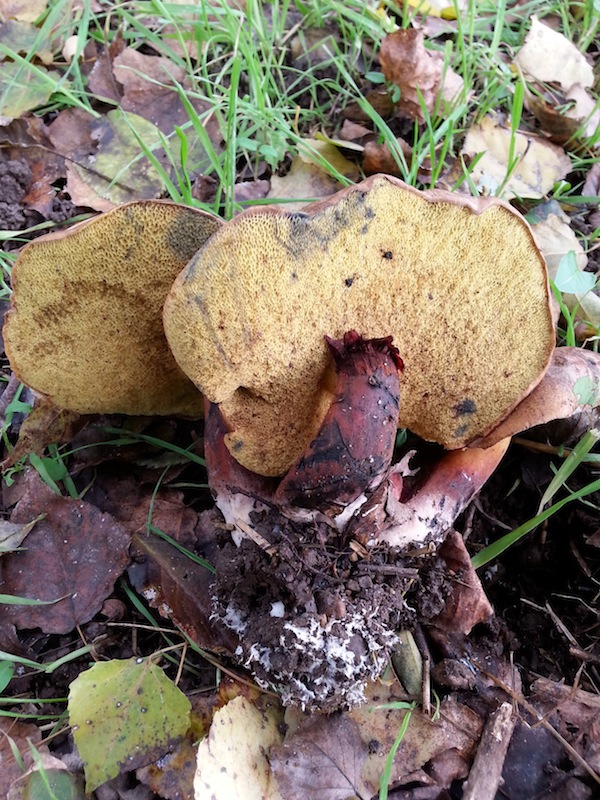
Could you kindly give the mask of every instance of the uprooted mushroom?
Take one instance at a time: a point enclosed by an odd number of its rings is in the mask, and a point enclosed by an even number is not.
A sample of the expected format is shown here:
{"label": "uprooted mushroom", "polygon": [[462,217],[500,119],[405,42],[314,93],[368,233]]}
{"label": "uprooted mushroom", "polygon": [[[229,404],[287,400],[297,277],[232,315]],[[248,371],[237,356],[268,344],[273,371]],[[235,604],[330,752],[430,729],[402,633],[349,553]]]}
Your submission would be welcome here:
{"label": "uprooted mushroom", "polygon": [[[177,362],[209,400],[205,438],[209,480],[217,504],[232,529],[237,545],[225,543],[215,583],[214,616],[240,636],[236,655],[264,683],[276,683],[286,701],[328,710],[358,702],[366,679],[379,673],[395,640],[394,630],[415,620],[406,598],[416,585],[433,580],[419,548],[440,542],[466,503],[489,476],[506,450],[508,438],[483,451],[461,449],[494,429],[542,379],[554,350],[554,325],[545,264],[523,219],[502,201],[460,198],[444,192],[421,193],[389,177],[377,176],[297,215],[270,208],[244,213],[215,233],[178,277],[165,303],[165,331]],[[405,461],[391,465],[397,424],[450,450],[430,475],[404,488]]]}
{"label": "uprooted mushroom", "polygon": [[[502,458],[512,433],[554,417],[574,413],[582,404],[565,384],[560,391],[560,409],[549,412],[547,399],[569,362],[597,382],[598,356],[564,348],[554,352],[553,316],[545,266],[524,220],[500,200],[463,198],[444,192],[419,192],[390,177],[376,176],[296,215],[272,208],[246,212],[227,224],[196,211],[159,202],[130,204],[74,229],[65,236],[45,237],[26,247],[13,271],[13,303],[4,332],[12,368],[25,382],[58,405],[84,413],[100,412],[198,414],[205,401],[205,447],[211,490],[227,525],[215,529],[219,547],[212,614],[236,638],[235,657],[252,668],[259,682],[278,685],[286,701],[329,710],[358,703],[366,680],[379,674],[396,639],[396,630],[427,614],[417,602],[439,583],[440,562],[428,557]],[[397,425],[450,451],[415,476],[407,454],[393,464]],[[160,321],[161,307],[173,279],[191,257],[168,294],[164,310],[165,337]],[[429,619],[436,608],[427,600]]]}

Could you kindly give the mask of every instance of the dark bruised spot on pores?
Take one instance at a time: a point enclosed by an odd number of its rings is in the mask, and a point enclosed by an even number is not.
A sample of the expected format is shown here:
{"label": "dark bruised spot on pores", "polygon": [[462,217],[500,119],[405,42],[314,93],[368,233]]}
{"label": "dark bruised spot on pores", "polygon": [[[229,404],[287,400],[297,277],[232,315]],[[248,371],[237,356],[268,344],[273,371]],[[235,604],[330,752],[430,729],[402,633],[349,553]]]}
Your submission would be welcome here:
{"label": "dark bruised spot on pores", "polygon": [[231,450],[234,452],[238,453],[242,450],[243,446],[243,441],[239,440],[232,445]]}
{"label": "dark bruised spot on pores", "polygon": [[388,250],[382,252],[382,256],[384,259],[391,260],[393,259],[393,252]]}
{"label": "dark bruised spot on pores", "polygon": [[477,407],[475,402],[472,399],[466,398],[453,406],[453,410],[456,417],[473,414],[477,411]]}
{"label": "dark bruised spot on pores", "polygon": [[468,424],[462,424],[455,429],[454,433],[454,437],[458,439],[462,438],[466,433],[468,428]]}
{"label": "dark bruised spot on pores", "polygon": [[344,282],[346,287],[351,287],[354,281],[354,278],[352,277],[347,277]]}
{"label": "dark bruised spot on pores", "polygon": [[298,279],[298,276],[296,272],[295,271],[291,273],[291,277],[294,281]]}

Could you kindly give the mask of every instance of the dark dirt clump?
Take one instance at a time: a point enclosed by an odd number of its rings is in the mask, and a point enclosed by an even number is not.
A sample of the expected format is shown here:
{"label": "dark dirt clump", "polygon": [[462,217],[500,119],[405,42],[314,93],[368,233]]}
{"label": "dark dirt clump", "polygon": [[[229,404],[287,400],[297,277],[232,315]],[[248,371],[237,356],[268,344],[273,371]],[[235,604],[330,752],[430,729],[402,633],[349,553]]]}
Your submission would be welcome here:
{"label": "dark dirt clump", "polygon": [[339,534],[324,522],[296,523],[273,509],[262,516],[255,515],[254,530],[264,540],[260,543],[247,537],[237,548],[227,537],[223,541],[214,588],[214,616],[241,636],[235,658],[251,669],[260,685],[275,685],[281,691],[284,703],[298,704],[306,708],[330,711],[354,705],[362,700],[365,682],[381,673],[397,640],[396,632],[414,625],[417,615],[438,613],[443,603],[443,567],[437,557],[406,557],[386,548],[376,548],[371,551],[340,541]]}

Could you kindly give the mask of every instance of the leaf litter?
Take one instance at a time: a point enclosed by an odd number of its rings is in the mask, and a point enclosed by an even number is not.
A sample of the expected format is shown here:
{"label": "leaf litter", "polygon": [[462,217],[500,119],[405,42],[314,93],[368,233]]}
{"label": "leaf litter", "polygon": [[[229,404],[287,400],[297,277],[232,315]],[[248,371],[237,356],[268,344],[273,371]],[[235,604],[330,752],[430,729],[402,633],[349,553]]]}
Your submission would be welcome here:
{"label": "leaf litter", "polygon": [[[33,540],[26,581],[13,577],[20,570],[6,563],[23,553],[4,554],[0,563],[3,580],[8,573],[14,591],[37,596],[42,588],[50,590],[44,596],[63,591],[65,598],[44,607],[6,607],[18,614],[23,657],[38,657],[24,637],[33,628],[34,638],[47,627],[68,632],[77,624],[93,635],[98,629],[96,610],[116,600],[113,577],[123,573],[130,560],[126,543],[132,538],[135,545],[129,573],[133,585],[148,597],[154,592],[151,605],[179,623],[194,641],[209,649],[230,651],[236,644],[213,619],[207,591],[212,575],[206,567],[192,566],[186,555],[161,539],[146,536],[149,520],[187,550],[200,553],[209,562],[218,560],[217,538],[226,539],[229,533],[214,513],[188,508],[189,494],[165,487],[190,473],[177,467],[165,472],[163,489],[153,492],[160,472],[129,453],[140,445],[117,448],[102,445],[102,436],[85,429],[73,441],[98,441],[98,447],[71,459],[80,491],[88,490],[84,501],[52,494],[31,468],[10,487],[4,487],[5,498],[20,499],[13,513],[21,522],[11,523],[21,527],[30,523],[39,509],[55,508],[41,544]],[[0,130],[6,152],[16,164],[4,167],[15,188],[5,210],[6,227],[25,227],[28,222],[73,216],[74,204],[84,208],[111,208],[127,190],[139,200],[140,192],[163,192],[162,183],[144,184],[148,173],[139,154],[139,138],[153,145],[159,143],[158,130],[170,137],[183,119],[174,82],[181,82],[181,71],[167,58],[171,52],[194,53],[196,45],[188,38],[182,45],[172,39],[168,46],[158,39],[160,56],[140,53],[116,41],[111,50],[97,46],[90,84],[98,95],[119,105],[120,109],[97,122],[80,108],[60,111],[50,126],[52,135],[38,117],[28,116],[12,121]],[[498,632],[499,619],[490,616],[489,602],[466,557],[462,537],[451,535],[440,553],[449,582],[439,603],[431,590],[429,657],[437,663],[432,674],[439,690],[450,690],[460,699],[453,705],[446,697],[440,705],[441,722],[415,711],[392,765],[391,783],[415,782],[424,796],[438,797],[440,788],[467,776],[486,713],[481,704],[493,707],[501,691],[493,679],[484,679],[479,666],[483,664],[509,686],[511,673],[501,651],[500,636],[511,637],[510,629]],[[381,775],[407,709],[376,707],[410,700],[398,684],[386,679],[366,685],[367,702],[350,712],[303,718],[299,711],[287,709],[283,726],[276,700],[267,713],[263,702],[239,697],[245,684],[233,680],[219,698],[229,716],[234,735],[230,735],[222,756],[215,759],[210,780],[217,796],[231,797],[218,781],[223,766],[241,758],[238,733],[272,713],[277,725],[248,737],[250,746],[260,746],[263,772],[240,772],[241,785],[259,787],[265,780],[285,797],[325,797],[362,796],[369,797],[378,792]],[[532,177],[519,184],[506,174],[509,167],[505,133],[508,119],[489,131],[491,138],[464,151],[463,158],[490,149],[499,150],[498,164],[473,171],[484,188],[503,185],[509,197],[534,198],[548,193],[555,182],[572,171],[561,146],[573,133],[573,126],[586,121],[588,136],[594,124],[593,103],[590,111],[589,61],[568,50],[564,58],[576,65],[578,80],[567,86],[572,74],[540,74],[535,64],[555,62],[540,55],[538,39],[542,25],[535,19],[516,62],[529,81],[536,80],[536,91],[549,81],[551,93],[544,93],[546,110],[553,119],[539,117],[544,131],[560,146],[555,150],[521,124],[519,131],[525,137],[520,168],[527,154]],[[393,90],[374,89],[369,96],[380,111],[395,120],[396,132],[404,135],[425,106],[428,113],[442,109],[440,67],[444,59],[419,35],[409,32],[411,58],[386,44],[381,64],[389,82],[397,86],[407,105],[399,104]],[[596,362],[580,350],[563,349],[555,366],[558,383],[549,380],[530,399],[537,407],[507,421],[512,432],[528,428],[530,419],[539,419],[539,407],[547,408],[548,419],[555,413],[583,416],[582,426],[592,425],[599,385]],[[531,748],[526,739],[534,729],[520,721],[506,764],[504,789],[510,796],[524,797],[523,781],[528,771],[535,777],[537,792],[553,789],[544,766],[551,757],[558,763],[565,751],[546,731]],[[567,695],[571,707],[563,712],[561,732],[568,739],[579,724],[582,750],[592,767],[596,765],[594,716],[587,710],[594,707],[594,698],[567,686],[559,697],[554,680],[544,696],[535,690],[530,700],[548,715],[565,705]],[[323,194],[335,192],[337,185],[312,167],[308,184],[303,185],[293,171],[285,173],[286,182],[278,184],[266,171],[267,180],[249,182],[249,193],[238,198],[265,196],[254,184],[266,183],[277,196],[317,196],[313,182],[325,178]],[[49,553],[50,575],[65,554],[59,545],[65,530],[74,558],[97,557],[98,571],[86,574],[77,570],[55,585],[39,570],[40,552]],[[548,255],[574,252],[580,269],[584,257],[561,211],[546,249]],[[359,133],[365,153],[378,146],[372,171],[398,169],[387,146],[377,143],[367,114],[365,131]],[[493,483],[478,502],[493,521],[500,509],[515,514],[507,490],[497,491]],[[188,769],[188,782],[166,786],[181,767],[178,761],[165,765],[166,784],[153,784],[163,797],[193,797]],[[37,428],[23,441],[14,461],[36,443],[41,452],[45,444],[43,414]],[[201,147],[194,152],[198,197],[208,184],[202,174],[206,164]],[[121,144],[129,138],[130,153],[121,161],[122,149],[102,148],[107,139],[116,135]],[[14,631],[2,612],[4,646],[17,648]],[[11,3],[7,15],[33,24],[38,14],[27,20],[18,3]],[[467,536],[474,516],[476,529],[482,518],[475,508],[460,525]],[[81,520],[79,531],[89,543],[85,548],[67,522],[74,515]],[[583,785],[578,773],[567,776],[569,791],[578,793]],[[397,140],[409,163],[412,155],[410,136]],[[588,531],[590,523],[580,512],[570,522]],[[186,428],[198,442],[202,440],[201,423]],[[541,108],[526,91],[524,100],[538,116]],[[40,520],[21,544],[29,550],[31,537],[46,520]],[[222,133],[215,118],[213,146],[219,147]],[[205,760],[198,758],[198,771],[209,777]],[[81,612],[70,597],[82,591]],[[554,129],[571,116],[575,118],[557,133]],[[562,110],[562,99],[573,101],[571,110]],[[45,50],[40,48],[41,69],[46,69]],[[119,531],[116,539],[105,540],[110,529]],[[170,165],[157,148],[162,165],[170,172]],[[415,90],[421,83],[425,93],[422,100]],[[554,39],[551,48],[562,47],[564,42]],[[530,475],[524,470],[520,479],[527,484]],[[64,438],[68,441],[73,434],[65,427]],[[182,427],[168,435],[183,436]],[[357,162],[366,169],[368,162],[359,157]],[[25,96],[25,114],[32,101]],[[203,114],[207,106],[197,105],[198,113]],[[57,643],[58,633],[45,641]],[[499,586],[491,582],[492,597]],[[98,471],[98,480],[92,481],[92,471]],[[474,692],[479,699],[472,710]],[[120,655],[109,647],[103,652]],[[444,22],[443,31],[453,30]],[[466,634],[475,625],[475,634]],[[591,312],[583,312],[589,321]]]}

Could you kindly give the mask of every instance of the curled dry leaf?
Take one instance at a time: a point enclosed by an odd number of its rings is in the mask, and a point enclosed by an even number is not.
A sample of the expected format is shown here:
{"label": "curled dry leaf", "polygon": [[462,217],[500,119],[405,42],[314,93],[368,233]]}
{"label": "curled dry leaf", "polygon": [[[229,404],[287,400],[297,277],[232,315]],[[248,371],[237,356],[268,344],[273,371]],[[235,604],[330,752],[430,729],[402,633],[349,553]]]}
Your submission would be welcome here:
{"label": "curled dry leaf", "polygon": [[49,602],[51,604],[39,606],[18,605],[2,606],[2,615],[5,620],[13,622],[18,628],[40,628],[47,633],[67,633],[93,618],[111,592],[115,582],[129,562],[129,534],[116,520],[85,501],[59,496],[45,485],[34,471],[29,470],[26,492],[13,511],[11,521],[17,523],[27,523],[40,514],[45,514],[28,535],[26,549],[3,556],[3,593]]}
{"label": "curled dry leaf", "polygon": [[519,161],[509,175],[509,160],[511,144],[513,137],[510,127],[501,120],[488,114],[481,122],[471,127],[465,138],[462,153],[470,158],[483,153],[471,172],[474,181],[479,188],[489,194],[496,194],[502,186],[502,196],[506,199],[514,197],[541,198],[549,192],[557,181],[565,177],[572,169],[571,161],[562,148],[534,134],[516,133],[514,137],[514,158]]}
{"label": "curled dry leaf", "polygon": [[489,447],[504,439],[535,426],[558,419],[564,419],[577,414],[590,414],[600,403],[600,354],[574,347],[561,347],[556,349],[547,372],[540,383],[494,431],[476,442],[479,447]]}
{"label": "curled dry leaf", "polygon": [[425,119],[423,105],[429,114],[433,112],[439,97],[448,104],[463,90],[463,81],[449,66],[444,72],[444,57],[442,53],[425,49],[423,31],[410,28],[393,32],[384,38],[379,55],[382,71],[388,81],[400,88],[400,98],[398,104],[398,113],[423,123]]}
{"label": "curled dry leaf", "polygon": [[134,547],[143,558],[143,565],[133,565],[130,571],[130,579],[135,589],[147,600],[151,607],[157,608],[161,615],[172,620],[199,646],[206,650],[233,652],[238,644],[237,638],[231,630],[212,621],[212,589],[213,575],[209,568],[191,563],[189,557],[167,542],[155,536],[135,534],[133,538]]}
{"label": "curled dry leaf", "polygon": [[493,609],[485,593],[479,577],[473,567],[462,537],[457,531],[451,530],[440,548],[439,554],[444,561],[449,574],[453,580],[451,593],[445,598],[445,605],[442,613],[432,620],[432,624],[444,631],[450,633],[459,632],[468,635],[475,625],[487,621],[493,613]]}
{"label": "curled dry leaf", "polygon": [[568,90],[575,84],[590,88],[594,82],[593,69],[584,56],[565,36],[542,22],[534,14],[531,18],[531,26],[523,45],[515,58],[515,63],[528,75],[542,82],[557,82],[564,90]]}
{"label": "curled dry leaf", "polygon": [[24,248],[12,272],[13,291],[11,309],[7,315],[3,333],[7,353],[14,372],[25,383],[59,407],[80,413],[176,414],[201,415],[202,398],[174,361],[164,335],[161,318],[162,304],[176,275],[221,223],[219,219],[202,211],[162,201],[132,203],[76,226],[65,232],[41,237]]}

